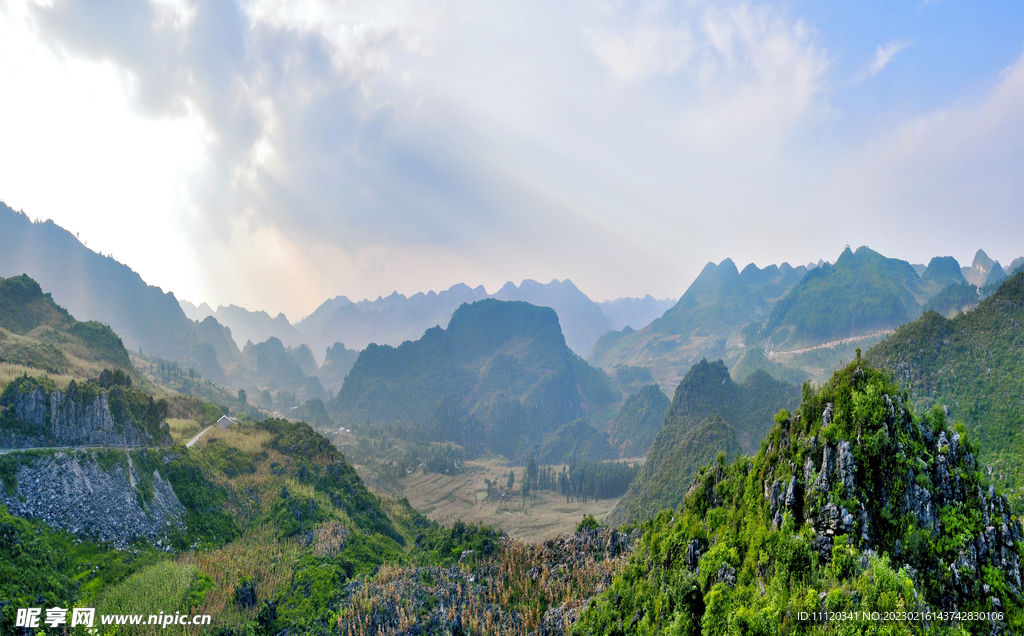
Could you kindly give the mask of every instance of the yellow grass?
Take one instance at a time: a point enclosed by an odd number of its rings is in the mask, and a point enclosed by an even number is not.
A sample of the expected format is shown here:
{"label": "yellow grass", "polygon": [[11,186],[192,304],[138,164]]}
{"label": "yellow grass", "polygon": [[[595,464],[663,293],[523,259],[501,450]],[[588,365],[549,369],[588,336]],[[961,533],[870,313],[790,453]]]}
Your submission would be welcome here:
{"label": "yellow grass", "polygon": [[202,429],[201,425],[195,419],[190,419],[168,418],[167,423],[169,427],[171,436],[174,443],[185,443],[189,440]]}
{"label": "yellow grass", "polygon": [[[203,607],[193,612],[213,616],[214,623],[236,625],[255,617],[264,601],[273,597],[289,583],[294,564],[302,549],[295,540],[275,540],[273,529],[265,525],[252,525],[242,536],[219,550],[207,552],[191,552],[183,554],[177,559],[178,563],[195,567],[213,579],[214,587],[207,595]],[[254,608],[244,609],[234,603],[235,589],[241,579],[248,577],[254,582],[258,602]]]}
{"label": "yellow grass", "polygon": [[71,380],[76,380],[76,382],[81,382],[85,380],[85,376],[81,376],[60,374],[51,374],[39,369],[8,363],[0,362],[0,388],[4,387],[11,381],[16,378],[27,374],[30,377],[38,378],[43,377],[48,377],[54,381],[58,388],[65,391]]}
{"label": "yellow grass", "polygon": [[[490,525],[503,530],[511,536],[529,542],[547,539],[572,531],[584,515],[591,514],[598,520],[603,520],[616,504],[617,499],[566,503],[565,498],[556,492],[538,491],[530,494],[525,503],[517,493],[510,503],[488,500],[485,479],[504,485],[509,469],[501,459],[485,458],[467,462],[467,472],[456,476],[415,473],[402,479],[404,492],[412,507],[439,523],[450,525],[457,521]],[[518,485],[523,469],[519,467],[510,469],[515,471]]]}
{"label": "yellow grass", "polygon": [[271,433],[261,430],[240,430],[236,428],[223,429],[216,427],[209,431],[196,443],[195,447],[202,448],[212,440],[218,439],[224,442],[227,446],[235,448],[255,458],[268,448],[272,437]]}

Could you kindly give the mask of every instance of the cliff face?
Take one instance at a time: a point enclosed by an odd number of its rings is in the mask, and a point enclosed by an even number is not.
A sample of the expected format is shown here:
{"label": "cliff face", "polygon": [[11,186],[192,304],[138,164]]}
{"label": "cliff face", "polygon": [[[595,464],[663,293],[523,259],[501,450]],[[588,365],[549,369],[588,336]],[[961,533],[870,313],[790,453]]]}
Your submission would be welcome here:
{"label": "cliff face", "polygon": [[101,389],[87,382],[81,388],[72,383],[66,392],[30,378],[22,378],[12,383],[0,398],[0,448],[17,449],[49,447],[90,446],[125,446],[134,447],[170,444],[169,432],[165,420],[165,405],[130,387],[114,387],[109,390]]}
{"label": "cliff face", "polygon": [[102,451],[90,453],[58,452],[46,457],[21,454],[4,456],[4,486],[0,488],[0,501],[12,515],[37,518],[56,528],[60,528],[81,536],[112,542],[117,548],[124,548],[134,541],[144,538],[156,543],[158,547],[169,546],[167,533],[182,525],[186,510],[175,494],[170,483],[155,470],[151,476],[133,463],[129,454],[119,451]]}
{"label": "cliff face", "polygon": [[[932,612],[986,612],[979,620],[913,618],[885,626],[891,634],[948,633],[983,635],[1024,634],[1024,591],[1022,570],[1024,531],[1005,498],[978,465],[974,443],[961,423],[950,426],[941,407],[915,416],[908,404],[909,394],[894,383],[888,373],[870,367],[859,357],[818,388],[807,387],[797,412],[781,411],[757,454],[715,464],[701,471],[687,491],[681,507],[661,512],[643,526],[645,531],[628,564],[582,614],[574,634],[609,634],[635,617],[646,622],[640,634],[669,633],[719,635],[738,633],[817,634],[872,633],[878,622],[831,624],[820,613],[908,611],[926,616]],[[802,611],[813,618],[796,620]]]}

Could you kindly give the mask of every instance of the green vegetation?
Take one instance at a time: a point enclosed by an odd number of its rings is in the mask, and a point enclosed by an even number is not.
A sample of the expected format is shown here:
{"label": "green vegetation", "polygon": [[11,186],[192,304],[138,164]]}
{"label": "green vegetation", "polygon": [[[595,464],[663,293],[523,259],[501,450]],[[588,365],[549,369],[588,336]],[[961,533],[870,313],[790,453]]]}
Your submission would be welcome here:
{"label": "green vegetation", "polygon": [[[170,438],[166,423],[168,404],[165,400],[156,400],[150,395],[132,386],[131,376],[118,369],[113,371],[104,370],[97,379],[82,382],[70,381],[58,407],[64,417],[71,417],[73,413],[83,413],[87,407],[92,407],[97,398],[105,397],[116,431],[129,437],[134,431],[141,440],[156,444],[168,444]],[[26,375],[11,381],[0,394],[0,431],[10,431],[35,439],[35,445],[40,447],[73,445],[77,438],[53,438],[52,419],[58,415],[51,412],[51,395],[58,390],[54,382],[46,377],[37,378]],[[36,392],[43,397],[41,405],[44,422],[27,422],[16,415],[16,404],[20,398]]]}
{"label": "green vegetation", "polygon": [[[665,510],[643,524],[643,536],[622,572],[582,615],[572,634],[880,634],[988,634],[989,621],[895,621],[856,620],[823,623],[812,615],[822,611],[870,612],[938,610],[1005,611],[1007,633],[1018,633],[1024,626],[1020,592],[1009,589],[1020,576],[1020,522],[1005,515],[1001,498],[983,495],[987,485],[971,454],[971,445],[946,425],[940,410],[920,419],[905,407],[908,397],[885,373],[871,368],[858,358],[816,391],[805,384],[803,401],[793,415],[783,410],[757,454],[726,463],[722,459],[701,471],[678,510]],[[988,514],[999,516],[1009,530],[984,534]],[[984,540],[1001,553],[971,556],[969,548]],[[926,490],[914,476],[933,475],[937,484]],[[981,586],[982,573],[994,583]]]}
{"label": "green vegetation", "polygon": [[62,374],[74,371],[80,376],[93,375],[103,366],[115,367],[129,373],[134,372],[127,352],[120,339],[108,326],[95,322],[78,322],[63,308],[56,304],[48,293],[44,294],[39,284],[27,275],[23,275],[0,280],[0,361],[40,369],[49,373]]}
{"label": "green vegetation", "polygon": [[[167,559],[140,570],[102,595],[97,610],[97,614],[140,614],[147,615],[160,612],[173,614],[177,612],[190,613],[203,606],[207,594],[213,585],[212,580],[193,566],[178,564]],[[152,627],[127,626],[119,629],[118,634],[141,634],[152,633]],[[179,627],[166,630],[170,633],[187,633]]]}
{"label": "green vegetation", "polygon": [[799,401],[799,390],[794,386],[777,381],[763,371],[754,371],[740,385],[734,382],[722,361],[710,362],[703,360],[692,367],[677,388],[663,427],[657,436],[639,473],[608,519],[609,523],[621,523],[655,514],[661,509],[678,505],[697,471],[721,453],[730,459],[741,451],[751,452],[757,446],[771,425],[773,414],[782,408],[794,408]]}
{"label": "green vegetation", "polygon": [[976,307],[980,300],[979,288],[964,282],[951,284],[941,290],[924,304],[922,310],[925,314],[929,311],[935,311],[947,318],[951,318],[960,313],[967,311]]}
{"label": "green vegetation", "polygon": [[801,280],[807,270],[803,266],[794,268],[785,263],[780,267],[773,265],[759,269],[751,263],[740,272],[731,259],[725,259],[719,264],[708,263],[677,303],[660,318],[638,332],[628,328],[607,334],[598,341],[590,358],[592,363],[608,369],[622,364],[649,367],[660,386],[673,386],[677,384],[683,371],[703,358],[724,358],[731,364],[739,357],[743,328],[753,322],[762,323],[776,301]]}
{"label": "green vegetation", "polygon": [[566,347],[554,310],[521,303],[488,299],[458,308],[446,329],[432,328],[419,340],[396,347],[370,345],[360,355],[329,409],[335,420],[355,429],[401,422],[419,429],[416,440],[450,442],[463,447],[470,457],[488,451],[511,458],[522,458],[534,443],[567,424],[600,410],[622,398],[604,373],[589,366]]}
{"label": "green vegetation", "polygon": [[1019,396],[1024,395],[1024,279],[1024,272],[1019,272],[1002,283],[994,294],[981,301],[977,308],[948,320],[932,311],[902,328],[867,352],[866,359],[871,363],[891,370],[899,381],[909,387],[916,406],[923,411],[939,404],[949,409],[951,417],[963,421],[971,438],[977,440],[984,462],[993,466],[995,476],[1011,497],[1017,510],[1024,510],[1024,403]]}
{"label": "green vegetation", "polygon": [[891,329],[917,316],[923,299],[927,296],[923,282],[909,264],[901,260],[887,258],[862,246],[855,252],[845,250],[834,265],[824,265],[810,272],[783,298],[774,306],[760,334],[760,339],[769,339],[776,348],[821,343],[878,330]]}
{"label": "green vegetation", "polygon": [[42,523],[11,516],[4,506],[0,506],[0,596],[3,600],[0,610],[0,633],[15,633],[16,609],[26,607],[72,607],[76,602],[81,606],[90,606],[100,593],[123,580],[132,573],[162,558],[154,548],[141,545],[129,555],[89,541],[81,541],[69,533],[52,530]]}
{"label": "green vegetation", "polygon": [[620,409],[613,425],[611,440],[612,445],[618,448],[621,457],[642,457],[646,455],[662,427],[667,412],[671,402],[655,383],[644,387],[637,393],[629,397]]}
{"label": "green vegetation", "polygon": [[553,435],[548,438],[537,452],[537,460],[544,464],[560,464],[580,460],[606,460],[618,458],[619,454],[609,445],[607,437],[582,418],[558,428]]}

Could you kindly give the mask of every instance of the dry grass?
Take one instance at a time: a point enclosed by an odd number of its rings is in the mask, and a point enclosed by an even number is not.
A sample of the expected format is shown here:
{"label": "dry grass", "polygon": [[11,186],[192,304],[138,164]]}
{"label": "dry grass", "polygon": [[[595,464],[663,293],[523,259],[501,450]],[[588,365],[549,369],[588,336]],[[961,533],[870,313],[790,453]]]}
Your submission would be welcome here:
{"label": "dry grass", "polygon": [[[543,622],[545,608],[560,608],[556,625],[546,625],[567,631],[570,623],[582,607],[614,577],[629,560],[629,551],[615,552],[611,538],[621,541],[624,536],[605,529],[593,534],[583,533],[541,544],[529,545],[517,540],[504,540],[496,554],[480,565],[478,571],[464,565],[457,568],[419,568],[390,564],[383,565],[346,601],[337,619],[337,631],[348,636],[375,636],[407,633],[426,618],[436,630],[443,623],[444,632],[459,616],[462,633],[475,636],[492,635],[521,636],[537,633]],[[431,598],[440,609],[424,612],[423,602]]]}
{"label": "dry grass", "polygon": [[210,430],[196,443],[195,447],[200,449],[205,447],[209,442],[215,439],[223,441],[228,446],[239,450],[255,458],[268,449],[273,435],[267,431],[257,430],[247,430],[243,431],[236,428],[224,429],[217,427]]}
{"label": "dry grass", "polygon": [[54,381],[58,388],[65,391],[71,381],[81,382],[86,379],[86,375],[60,374],[52,374],[40,369],[14,364],[0,362],[0,388],[5,386],[14,379],[27,374],[30,377],[38,378],[43,377],[48,377]]}
{"label": "dry grass", "polygon": [[171,436],[174,443],[184,443],[188,441],[203,428],[196,420],[192,419],[168,418],[167,423],[169,427]]}
{"label": "dry grass", "polygon": [[[573,531],[584,515],[590,514],[602,521],[616,504],[618,499],[566,503],[565,498],[556,492],[538,491],[531,494],[524,504],[518,493],[511,502],[501,503],[488,499],[485,479],[504,484],[510,469],[500,459],[487,458],[467,462],[468,473],[452,476],[417,472],[403,479],[404,493],[412,507],[434,520],[448,526],[457,521],[489,525],[501,529],[513,537],[529,542],[550,538]],[[517,482],[521,478],[522,468],[515,468]]]}
{"label": "dry grass", "polygon": [[[210,614],[218,624],[236,625],[254,619],[264,601],[272,598],[289,583],[295,562],[301,551],[300,545],[294,540],[275,540],[273,528],[263,525],[253,525],[238,539],[218,550],[207,552],[191,552],[183,554],[177,559],[177,563],[196,567],[214,580],[214,587],[207,595],[203,607],[193,612],[201,614]],[[244,609],[234,603],[235,588],[242,578],[250,578],[255,584],[257,603],[254,608]]]}

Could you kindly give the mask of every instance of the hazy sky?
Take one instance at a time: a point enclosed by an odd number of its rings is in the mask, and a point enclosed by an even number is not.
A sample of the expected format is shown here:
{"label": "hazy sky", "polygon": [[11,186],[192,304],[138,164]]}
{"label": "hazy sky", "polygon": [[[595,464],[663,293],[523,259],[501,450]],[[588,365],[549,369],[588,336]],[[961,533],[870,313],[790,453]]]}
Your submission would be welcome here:
{"label": "hazy sky", "polygon": [[1024,251],[1024,4],[1013,2],[930,1],[745,3],[665,2],[409,2],[388,0],[293,3],[159,0],[145,3],[0,0],[0,199],[33,217],[54,219],[94,248],[124,261],[150,282],[190,300],[286,312],[294,320],[339,293],[355,298],[445,288],[460,281],[494,290],[507,280],[569,278],[596,300],[632,295],[678,296],[706,262],[731,257],[739,265],[834,260],[847,243],[915,262],[949,254],[968,265],[979,246],[1005,264]]}

